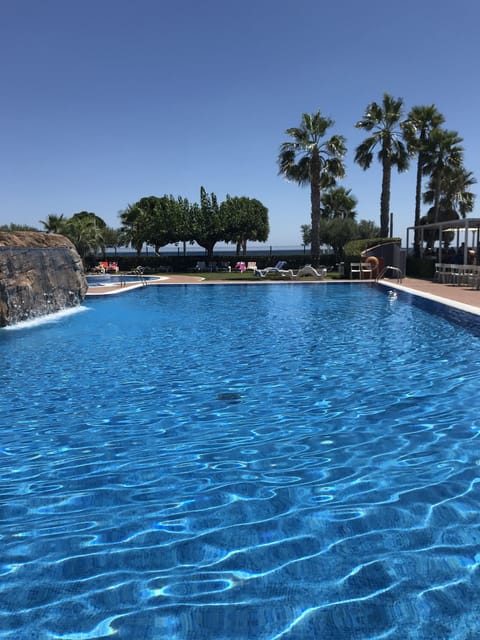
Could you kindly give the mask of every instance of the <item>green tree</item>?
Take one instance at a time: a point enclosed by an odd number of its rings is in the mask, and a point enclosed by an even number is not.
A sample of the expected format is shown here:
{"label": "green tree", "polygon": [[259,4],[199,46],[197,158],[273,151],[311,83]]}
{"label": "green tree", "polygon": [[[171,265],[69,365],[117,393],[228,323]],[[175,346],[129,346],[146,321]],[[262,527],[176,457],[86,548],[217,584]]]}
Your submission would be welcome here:
{"label": "green tree", "polygon": [[28,225],[19,224],[13,223],[9,223],[11,224],[6,224],[0,225],[0,231],[12,232],[21,231],[38,231],[38,229],[32,226]]}
{"label": "green tree", "polygon": [[[467,171],[465,167],[463,166],[445,169],[440,181],[440,192],[438,214],[437,216],[438,220],[443,220],[463,218],[474,210],[475,194],[471,191],[471,187],[478,182],[472,172]],[[428,188],[423,195],[424,202],[427,204],[435,204],[436,195],[437,193],[435,180],[432,176],[428,184]],[[435,205],[432,212],[435,214]]]}
{"label": "green tree", "polygon": [[365,170],[371,166],[375,149],[378,149],[377,156],[382,165],[382,184],[380,204],[380,221],[381,233],[382,237],[388,237],[389,229],[391,182],[392,167],[396,167],[399,172],[407,170],[409,162],[409,154],[402,138],[403,134],[401,123],[403,115],[403,102],[401,98],[395,99],[385,92],[381,105],[375,102],[368,105],[362,119],[356,123],[356,127],[371,133],[357,148],[355,154],[355,161]]}
{"label": "green tree", "polygon": [[216,195],[214,193],[208,194],[202,185],[200,192],[200,205],[196,204],[192,206],[190,211],[193,236],[196,243],[207,251],[207,260],[211,262],[215,244],[225,238],[225,229],[223,217],[221,214]]}
{"label": "green tree", "polygon": [[[323,216],[320,223],[321,231],[325,244],[329,244],[333,248],[338,260],[341,260],[343,256],[343,248],[346,243],[352,240],[365,238],[366,239],[375,238],[380,236],[380,228],[372,221],[362,220],[357,223],[353,217],[345,217],[337,216],[327,217]],[[309,244],[311,239],[311,225],[305,224],[301,226],[302,239],[305,246]]]}
{"label": "green tree", "polygon": [[177,202],[177,212],[176,233],[175,244],[181,242],[183,246],[183,255],[186,256],[186,247],[187,243],[194,244],[194,234],[192,224],[193,217],[192,208],[187,198],[178,197]]}
{"label": "green tree", "polygon": [[342,186],[337,187],[333,187],[325,191],[322,198],[322,217],[331,219],[336,218],[350,218],[354,219],[356,215],[355,208],[358,201],[351,193],[350,189],[346,189]]}
{"label": "green tree", "polygon": [[126,245],[130,244],[137,252],[137,257],[140,257],[143,245],[149,241],[149,226],[150,222],[148,213],[137,203],[127,205],[127,208],[120,212],[121,230],[125,239]]}
{"label": "green tree", "polygon": [[311,255],[313,264],[318,264],[320,253],[320,238],[321,190],[335,185],[336,178],[341,178],[346,174],[342,159],[346,152],[345,140],[343,136],[335,135],[327,140],[323,140],[328,129],[334,125],[334,121],[324,116],[319,111],[313,114],[303,114],[300,126],[287,129],[285,133],[293,139],[282,144],[278,158],[279,174],[296,183],[310,186],[311,212]]}
{"label": "green tree", "polygon": [[305,247],[310,245],[311,243],[311,224],[302,224],[301,227],[302,243]]}
{"label": "green tree", "polygon": [[65,227],[66,221],[67,221],[63,214],[58,215],[56,214],[49,214],[45,221],[42,220],[38,221],[44,226],[44,230],[48,233],[57,233],[62,234]]}
{"label": "green tree", "polygon": [[265,242],[268,238],[269,230],[268,209],[258,200],[245,197],[232,197],[227,195],[226,199],[220,206],[220,210],[221,214],[224,219],[225,229],[225,236],[223,239],[228,242],[235,242],[236,246],[237,256],[242,249],[244,257],[246,255],[247,241],[254,241]]}
{"label": "green tree", "polygon": [[[82,251],[84,243],[86,247],[85,254],[92,253],[96,256],[99,249],[105,254],[105,248],[103,232],[107,225],[103,219],[93,212],[82,211],[74,214],[67,220],[66,233],[71,233],[72,226],[77,230],[72,233],[76,234],[80,233],[81,238],[79,246]],[[84,257],[81,252],[79,249],[79,254]]]}
{"label": "green tree", "polygon": [[102,230],[103,244],[104,249],[103,256],[105,260],[105,248],[114,248],[115,254],[116,256],[118,247],[125,246],[125,240],[123,232],[119,229],[114,228],[107,226]]}
{"label": "green tree", "polygon": [[95,223],[95,214],[89,216],[75,215],[67,220],[63,229],[63,234],[70,239],[75,246],[85,265],[85,258],[90,254],[96,255],[99,248],[102,248],[103,244],[102,229]]}
{"label": "green tree", "polygon": [[169,196],[165,195],[162,197],[152,197],[140,200],[139,205],[149,212],[149,218],[148,243],[152,245],[157,253],[161,247],[174,242],[177,240],[177,235],[176,230],[178,222],[178,201],[171,195]]}
{"label": "green tree", "polygon": [[337,216],[330,218],[322,218],[320,224],[320,229],[324,242],[332,247],[337,261],[343,260],[343,248],[346,243],[358,237],[357,222],[351,217],[345,217]]}
{"label": "green tree", "polygon": [[357,229],[359,239],[369,239],[373,238],[380,237],[380,228],[372,221],[363,219],[358,222]]}
{"label": "green tree", "polygon": [[107,226],[105,221],[99,216],[92,212],[83,211],[73,214],[72,218],[79,219],[83,219],[91,221],[93,225],[99,228],[99,229],[103,229]]}
{"label": "green tree", "polygon": [[440,207],[442,195],[442,184],[444,185],[449,175],[463,167],[463,147],[460,145],[463,140],[456,131],[437,128],[431,131],[425,151],[424,173],[430,176],[430,189],[433,193],[434,222],[440,221]]}
{"label": "green tree", "polygon": [[[422,194],[422,178],[424,174],[425,164],[425,158],[429,137],[432,131],[444,123],[444,117],[437,109],[434,104],[425,106],[414,106],[408,114],[407,119],[403,124],[403,131],[409,153],[417,156],[414,224],[416,226],[420,225]],[[414,253],[419,256],[420,233],[418,229],[415,229],[414,240]]]}

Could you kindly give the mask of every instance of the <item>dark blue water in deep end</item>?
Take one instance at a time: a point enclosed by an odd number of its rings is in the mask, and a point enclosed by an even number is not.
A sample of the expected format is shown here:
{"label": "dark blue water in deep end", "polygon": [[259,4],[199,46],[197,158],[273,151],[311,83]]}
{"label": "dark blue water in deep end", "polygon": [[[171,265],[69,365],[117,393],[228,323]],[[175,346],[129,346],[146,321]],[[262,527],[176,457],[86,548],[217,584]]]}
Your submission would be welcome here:
{"label": "dark blue water in deep end", "polygon": [[82,640],[111,637],[126,640],[350,639],[471,640],[480,636],[479,395],[480,339],[470,331],[364,285],[278,285],[264,286],[147,287],[118,296],[87,301],[87,310],[34,328],[0,331],[0,638]]}

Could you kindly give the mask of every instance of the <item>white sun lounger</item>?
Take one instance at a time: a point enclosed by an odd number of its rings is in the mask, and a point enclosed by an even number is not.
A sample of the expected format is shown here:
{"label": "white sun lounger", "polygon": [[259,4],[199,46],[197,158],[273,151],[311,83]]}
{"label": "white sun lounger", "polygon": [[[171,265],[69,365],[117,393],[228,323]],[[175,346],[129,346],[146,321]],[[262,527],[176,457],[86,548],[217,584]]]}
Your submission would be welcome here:
{"label": "white sun lounger", "polygon": [[327,272],[327,268],[321,267],[317,270],[311,265],[306,265],[300,269],[295,275],[295,277],[308,276],[314,276],[318,278],[323,279]]}
{"label": "white sun lounger", "polygon": [[264,278],[269,275],[273,275],[278,274],[283,276],[294,277],[294,272],[290,269],[287,270],[283,268],[287,263],[283,261],[279,261],[274,267],[269,267],[265,269],[261,270],[257,269],[254,271],[255,275]]}

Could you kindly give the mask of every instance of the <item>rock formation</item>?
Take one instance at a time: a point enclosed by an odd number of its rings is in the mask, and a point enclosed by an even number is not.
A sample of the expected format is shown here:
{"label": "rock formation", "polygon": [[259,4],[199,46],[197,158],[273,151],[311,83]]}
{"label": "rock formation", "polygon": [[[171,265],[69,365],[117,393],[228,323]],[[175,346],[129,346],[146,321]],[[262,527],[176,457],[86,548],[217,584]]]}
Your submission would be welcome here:
{"label": "rock formation", "polygon": [[78,305],[84,298],[88,287],[84,273],[82,262],[73,244],[65,236],[35,232],[0,232],[0,327],[15,324],[23,320],[45,315],[70,307]]}

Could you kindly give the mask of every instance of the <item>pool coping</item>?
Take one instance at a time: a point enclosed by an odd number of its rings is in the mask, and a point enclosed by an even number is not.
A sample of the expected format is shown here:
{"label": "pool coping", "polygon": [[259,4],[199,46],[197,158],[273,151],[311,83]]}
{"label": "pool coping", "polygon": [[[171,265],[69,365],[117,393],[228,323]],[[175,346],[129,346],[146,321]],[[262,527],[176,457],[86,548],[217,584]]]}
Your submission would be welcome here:
{"label": "pool coping", "polygon": [[166,284],[162,281],[168,277],[157,275],[154,279],[143,282],[141,281],[137,281],[129,283],[125,283],[109,285],[104,285],[88,288],[86,295],[86,297],[110,295],[120,293],[150,285]]}
{"label": "pool coping", "polygon": [[[443,285],[426,281],[415,280],[413,283],[409,281],[407,285],[392,281],[381,280],[377,283],[384,287],[404,292],[432,302],[456,309],[456,310],[471,314],[476,316],[480,316],[480,292],[471,289],[458,287],[448,287],[448,285]],[[476,304],[471,304],[465,300],[472,298],[471,302],[476,302]],[[476,293],[479,301],[472,299]]]}

